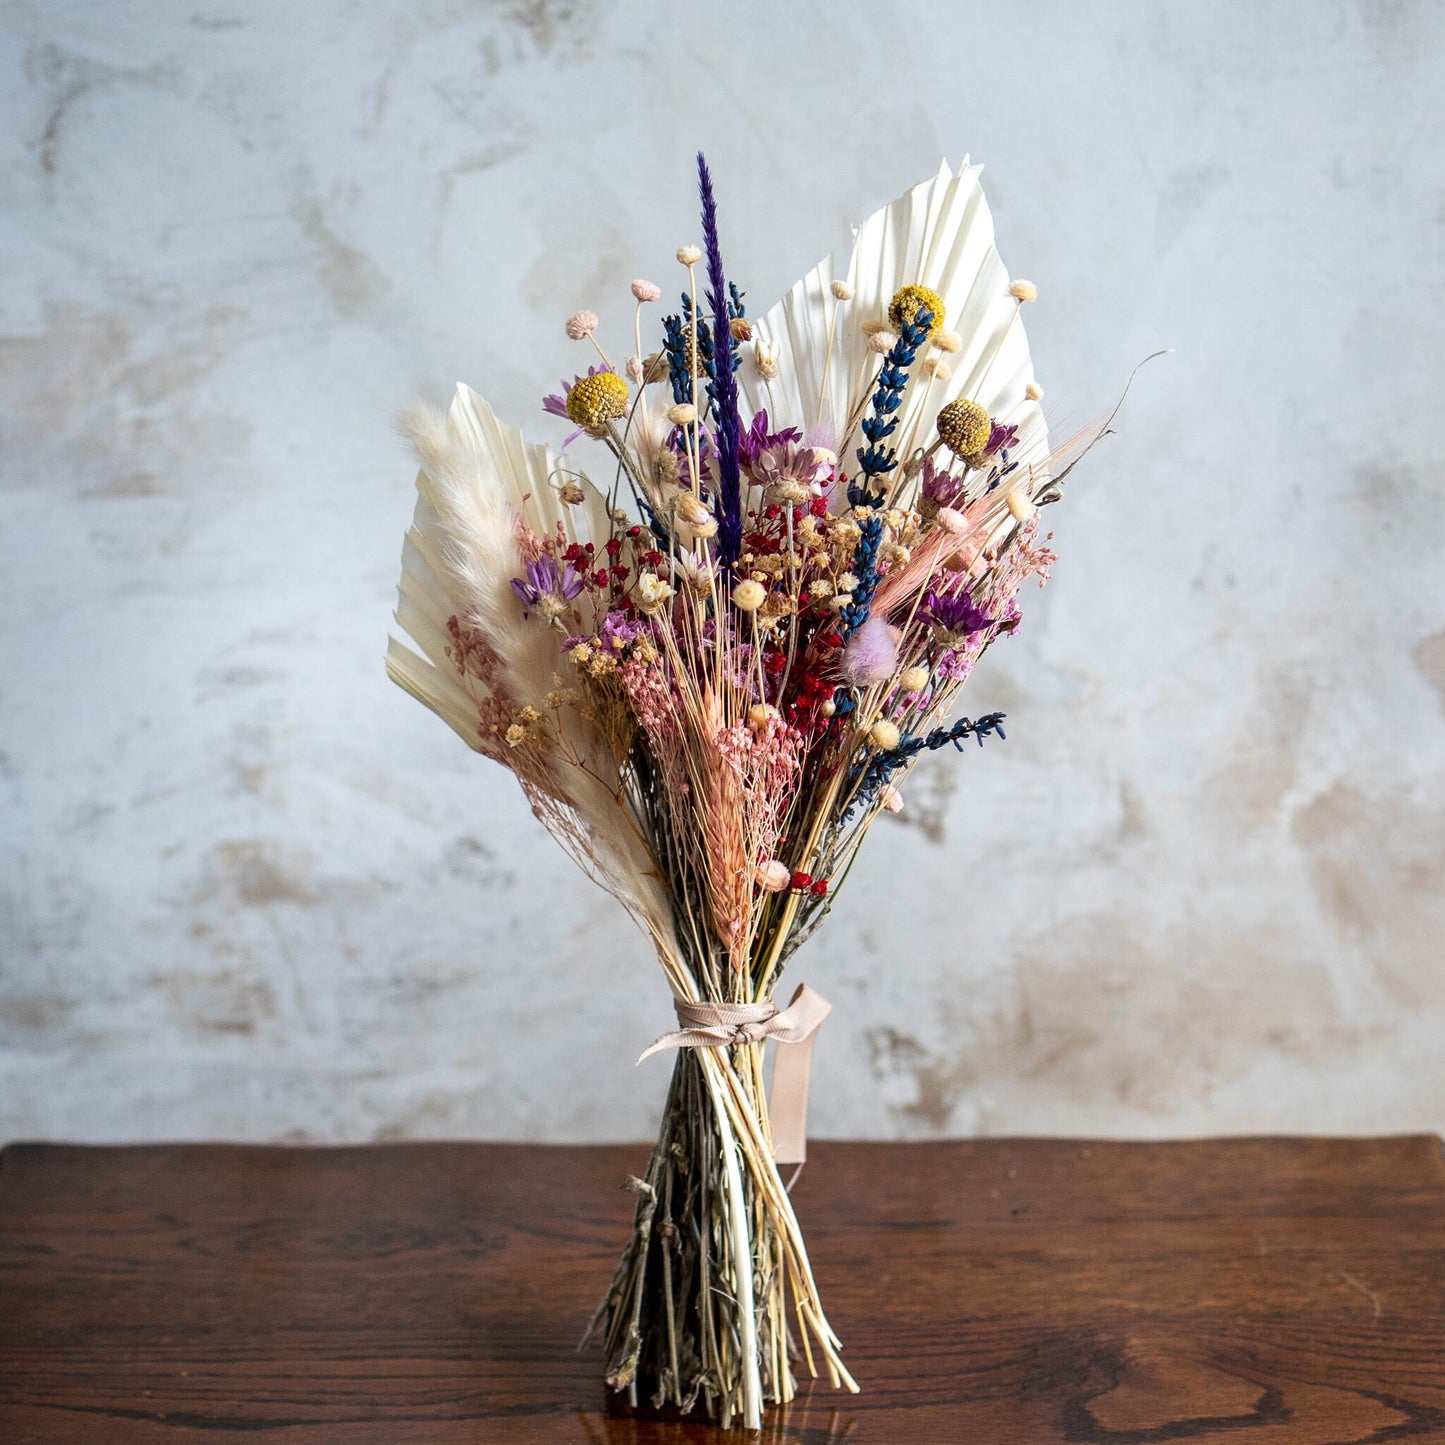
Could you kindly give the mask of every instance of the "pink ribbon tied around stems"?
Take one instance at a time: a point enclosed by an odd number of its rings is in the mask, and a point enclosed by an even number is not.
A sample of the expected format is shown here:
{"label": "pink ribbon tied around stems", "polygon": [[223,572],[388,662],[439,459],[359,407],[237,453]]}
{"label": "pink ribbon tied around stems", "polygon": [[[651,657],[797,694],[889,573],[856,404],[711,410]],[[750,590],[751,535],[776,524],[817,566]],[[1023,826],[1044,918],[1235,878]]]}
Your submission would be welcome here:
{"label": "pink ribbon tied around stems", "polygon": [[802,1166],[806,1158],[806,1123],[812,1052],[817,1030],[832,1008],[831,1003],[806,985],[799,985],[786,1009],[780,1010],[771,999],[757,1004],[693,1001],[674,998],[674,1008],[681,1028],[661,1035],[638,1059],[638,1064],[653,1054],[670,1048],[730,1047],[775,1039],[780,1046],[775,1059],[769,1112],[775,1161]]}

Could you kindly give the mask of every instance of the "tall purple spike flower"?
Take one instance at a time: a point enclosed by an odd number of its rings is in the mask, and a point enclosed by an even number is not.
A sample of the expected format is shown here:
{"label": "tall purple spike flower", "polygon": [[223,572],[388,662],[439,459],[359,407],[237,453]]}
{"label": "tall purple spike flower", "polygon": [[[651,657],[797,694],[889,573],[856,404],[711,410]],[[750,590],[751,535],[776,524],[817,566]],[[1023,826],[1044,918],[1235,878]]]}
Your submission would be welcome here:
{"label": "tall purple spike flower", "polygon": [[716,502],[719,559],[724,568],[730,568],[740,554],[742,541],[742,507],[739,460],[740,425],[736,381],[733,370],[730,322],[727,307],[728,290],[722,265],[717,230],[716,206],[710,173],[702,151],[697,157],[708,287],[707,300],[711,308],[711,327],[715,364],[714,397],[717,455],[718,496]]}

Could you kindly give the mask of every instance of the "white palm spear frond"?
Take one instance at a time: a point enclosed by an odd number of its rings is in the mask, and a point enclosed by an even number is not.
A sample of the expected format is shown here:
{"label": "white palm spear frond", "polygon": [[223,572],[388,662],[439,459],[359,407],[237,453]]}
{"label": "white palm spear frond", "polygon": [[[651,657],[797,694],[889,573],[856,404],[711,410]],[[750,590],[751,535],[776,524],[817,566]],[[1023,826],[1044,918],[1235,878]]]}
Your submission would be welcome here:
{"label": "white palm spear frond", "polygon": [[[830,255],[755,324],[755,339],[776,349],[780,374],[766,382],[747,357],[739,371],[739,386],[753,411],[766,406],[777,425],[812,424],[818,416],[836,432],[847,423],[851,404],[871,391],[881,358],[869,351],[861,322],[886,321],[890,299],[904,285],[921,284],[937,291],[946,305],[945,326],[962,337],[962,350],[946,358],[952,375],[929,381],[916,366],[904,393],[891,446],[926,443],[932,419],[943,404],[962,396],[980,403],[995,419],[1019,426],[1015,453],[1038,464],[1048,455],[1047,429],[1040,405],[1024,395],[1034,377],[1018,301],[1008,294],[1009,276],[995,248],[992,219],[979,182],[981,169],[965,161],[956,173],[945,163],[935,178],[919,184],[859,226],[849,264],[840,277]],[[838,438],[840,458],[846,467],[860,439],[856,430]],[[854,293],[850,301],[836,303],[831,290],[835,278],[847,281]]]}
{"label": "white palm spear frond", "polygon": [[[587,845],[578,860],[636,913],[652,935],[670,934],[670,909],[650,855],[620,803],[622,791],[612,750],[576,709],[548,704],[562,666],[560,633],[526,620],[510,582],[525,572],[517,534],[519,520],[536,533],[582,542],[609,535],[606,500],[581,474],[565,472],[584,489],[582,503],[564,503],[553,483],[564,463],[543,444],[526,445],[519,431],[499,421],[486,402],[461,385],[445,420],[436,412],[418,411],[407,424],[421,462],[416,509],[404,546],[396,620],[417,650],[392,636],[386,666],[392,680],[439,715],[474,749],[502,757],[506,744],[483,733],[481,711],[491,695],[486,679],[457,668],[450,619],[485,636],[500,664],[497,679],[511,708],[535,707],[556,731],[555,764],[541,777],[524,778],[535,807],[556,805],[571,816]],[[595,627],[601,619],[584,615],[585,626]],[[589,593],[576,600],[586,614]]]}

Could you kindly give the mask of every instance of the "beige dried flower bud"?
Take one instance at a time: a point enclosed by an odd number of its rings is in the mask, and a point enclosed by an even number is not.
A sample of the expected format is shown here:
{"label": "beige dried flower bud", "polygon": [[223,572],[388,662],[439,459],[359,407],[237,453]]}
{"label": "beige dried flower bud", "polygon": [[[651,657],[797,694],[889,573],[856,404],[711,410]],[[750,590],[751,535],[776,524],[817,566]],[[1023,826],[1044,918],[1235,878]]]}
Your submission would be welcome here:
{"label": "beige dried flower bud", "polygon": [[780,366],[777,348],[759,339],[754,348],[754,364],[759,376],[766,380],[775,379],[780,373]]}
{"label": "beige dried flower bud", "polygon": [[729,321],[729,331],[731,339],[737,343],[744,343],[751,340],[753,333],[751,323],[744,317],[735,317]]}
{"label": "beige dried flower bud", "polygon": [[946,506],[940,506],[935,515],[935,521],[939,528],[952,535],[964,535],[969,529],[969,524],[965,515],[954,508]]}
{"label": "beige dried flower bud", "polygon": [[697,408],[692,403],[682,402],[674,405],[667,410],[667,418],[675,425],[681,427],[686,427],[694,425],[698,418]]}
{"label": "beige dried flower bud", "polygon": [[1034,302],[1037,298],[1038,292],[1035,284],[1028,280],[1020,279],[1012,282],[1008,289],[1008,294],[1022,303]]}
{"label": "beige dried flower bud", "polygon": [[949,379],[952,373],[950,365],[942,356],[929,354],[922,360],[922,368],[925,374],[938,380],[945,381]]}
{"label": "beige dried flower bud", "polygon": [[1044,390],[1036,381],[1032,381],[1025,387],[1025,397],[1030,400],[1037,401],[1042,399],[1044,395]]}
{"label": "beige dried flower bud", "polygon": [[822,715],[826,717],[831,717],[835,715],[836,711],[836,702],[830,697],[824,700],[819,706],[819,710]]}
{"label": "beige dried flower bud", "polygon": [[896,786],[892,784],[885,784],[878,792],[878,801],[885,810],[895,815],[903,809],[903,796]]}
{"label": "beige dried flower bud", "polygon": [[916,693],[921,691],[927,686],[930,676],[929,669],[921,665],[915,665],[904,670],[900,677],[900,685],[905,692]]}
{"label": "beige dried flower bud", "polygon": [[952,354],[959,352],[962,348],[963,343],[961,335],[957,331],[949,330],[938,331],[931,339],[933,347],[942,352]]}
{"label": "beige dried flower bud", "polygon": [[579,505],[585,500],[586,493],[582,485],[574,478],[567,478],[560,483],[557,488],[559,497],[565,504],[574,506]]}
{"label": "beige dried flower bud", "polygon": [[627,358],[624,367],[627,376],[634,384],[640,386],[644,384],[645,370],[643,359],[633,354]]}
{"label": "beige dried flower bud", "polygon": [[886,355],[898,341],[897,333],[885,329],[873,333],[868,337],[867,346],[870,351],[882,355]]}
{"label": "beige dried flower bud", "polygon": [[872,745],[883,751],[889,751],[897,747],[901,736],[899,728],[891,720],[880,718],[874,722],[867,732],[867,739]]}
{"label": "beige dried flower bud", "polygon": [[1007,495],[1006,503],[1011,514],[1021,522],[1025,522],[1034,515],[1037,509],[1029,498],[1023,493],[1019,491],[1012,491]]}
{"label": "beige dried flower bud", "polygon": [[783,892],[789,887],[791,880],[791,871],[785,863],[778,859],[773,858],[755,868],[754,877],[759,887],[768,892]]}
{"label": "beige dried flower bud", "polygon": [[762,583],[752,580],[743,580],[736,584],[731,594],[734,605],[741,611],[748,613],[756,612],[763,604],[767,597],[767,589]]}
{"label": "beige dried flower bud", "polygon": [[853,299],[854,289],[848,282],[835,279],[831,284],[832,297],[841,302]]}
{"label": "beige dried flower bud", "polygon": [[886,320],[876,319],[864,319],[858,325],[863,335],[870,337],[879,333],[890,329],[889,324]]}
{"label": "beige dried flower bud", "polygon": [[690,244],[679,247],[676,253],[676,259],[685,266],[693,266],[701,260],[703,254],[701,249],[695,245]]}
{"label": "beige dried flower bud", "polygon": [[644,279],[635,279],[631,284],[631,292],[637,300],[645,303],[657,301],[661,295],[661,290],[656,284]]}
{"label": "beige dried flower bud", "polygon": [[859,580],[857,576],[850,572],[845,572],[836,579],[836,590],[840,593],[850,593],[856,589]]}

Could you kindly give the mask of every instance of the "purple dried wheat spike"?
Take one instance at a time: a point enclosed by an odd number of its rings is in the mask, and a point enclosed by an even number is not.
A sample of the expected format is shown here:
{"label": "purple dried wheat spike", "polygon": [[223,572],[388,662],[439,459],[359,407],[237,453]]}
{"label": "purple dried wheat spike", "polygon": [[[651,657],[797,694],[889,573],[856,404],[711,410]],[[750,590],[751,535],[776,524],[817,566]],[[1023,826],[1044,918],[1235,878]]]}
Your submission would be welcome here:
{"label": "purple dried wheat spike", "polygon": [[725,568],[731,568],[742,548],[742,511],[739,462],[740,423],[738,414],[737,391],[732,362],[732,342],[727,305],[728,293],[718,243],[716,208],[710,173],[701,150],[697,157],[708,286],[707,299],[712,309],[711,325],[714,353],[718,493],[717,503],[719,560]]}

